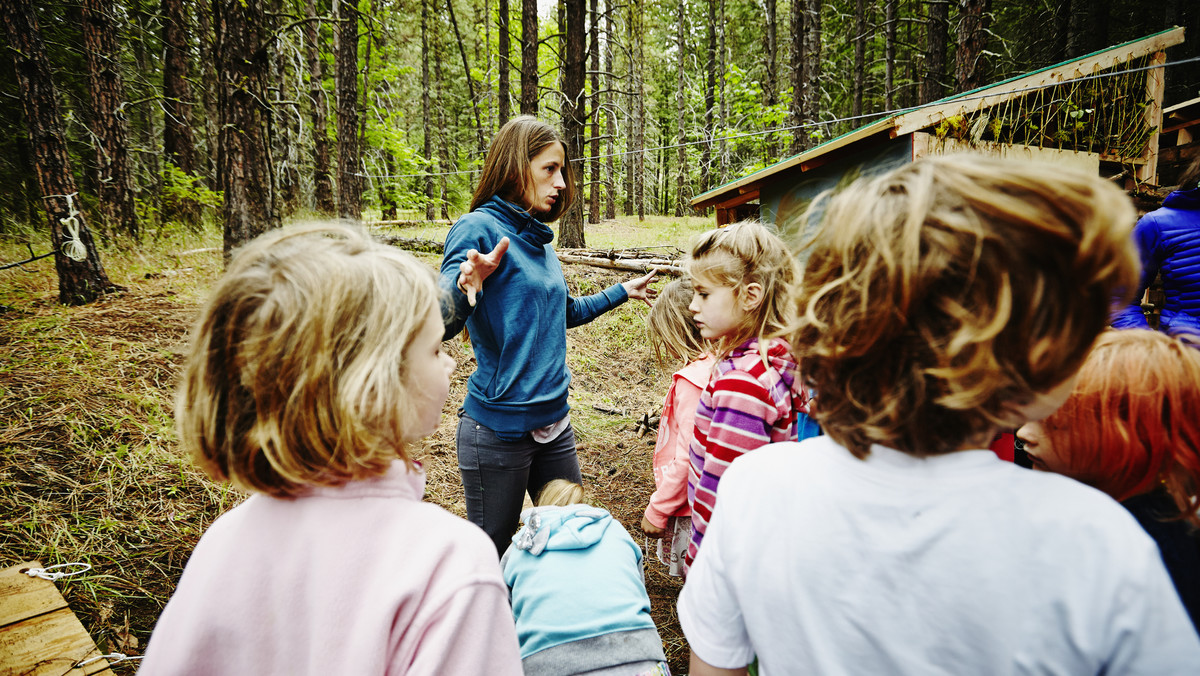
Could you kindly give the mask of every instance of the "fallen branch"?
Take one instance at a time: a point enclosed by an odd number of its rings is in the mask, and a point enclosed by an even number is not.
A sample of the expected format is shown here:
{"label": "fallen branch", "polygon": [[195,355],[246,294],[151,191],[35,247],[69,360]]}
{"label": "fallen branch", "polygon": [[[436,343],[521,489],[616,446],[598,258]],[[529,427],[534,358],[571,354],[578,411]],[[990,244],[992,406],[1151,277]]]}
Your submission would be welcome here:
{"label": "fallen branch", "polygon": [[436,219],[432,220],[392,220],[368,222],[364,224],[369,227],[381,226],[400,227],[429,226],[447,226],[451,224],[451,221],[442,219]]}
{"label": "fallen branch", "polygon": [[[596,251],[589,255],[581,255],[577,252],[588,251],[575,249],[570,253],[555,252],[562,263],[590,265],[603,268],[645,273],[656,268],[660,274],[682,276],[685,272],[674,259],[658,257],[630,256],[618,251]],[[379,241],[407,250],[437,254],[441,254],[445,251],[443,243],[428,239],[400,237],[393,235],[378,235]]]}
{"label": "fallen branch", "polygon": [[561,262],[588,265],[597,267],[646,273],[653,269],[657,269],[660,274],[679,276],[685,274],[683,268],[668,262],[656,262],[657,258],[650,261],[613,260],[606,258],[597,258],[586,256],[581,256],[559,253],[558,257]]}
{"label": "fallen branch", "polygon": [[0,270],[2,270],[24,265],[46,257],[52,256],[55,252],[51,251],[40,255],[35,255],[30,244],[26,243],[28,249],[31,257],[25,260],[11,263],[0,266]]}

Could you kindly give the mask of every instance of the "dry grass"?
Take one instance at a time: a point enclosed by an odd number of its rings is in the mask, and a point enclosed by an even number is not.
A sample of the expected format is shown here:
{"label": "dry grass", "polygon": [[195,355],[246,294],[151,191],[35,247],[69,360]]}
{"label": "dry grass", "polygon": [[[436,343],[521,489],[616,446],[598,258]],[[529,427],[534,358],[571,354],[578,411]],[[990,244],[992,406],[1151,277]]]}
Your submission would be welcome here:
{"label": "dry grass", "polygon": [[[94,566],[89,574],[57,583],[101,650],[140,653],[197,540],[214,518],[243,499],[240,494],[203,476],[179,453],[172,428],[172,396],[187,332],[200,303],[221,269],[219,253],[172,255],[180,251],[220,245],[215,234],[165,237],[134,250],[128,243],[114,243],[102,254],[112,280],[129,290],[80,309],[56,304],[56,282],[49,258],[24,269],[0,272],[0,520],[0,567],[36,558],[47,565],[81,560]],[[595,322],[568,332],[568,361],[574,375],[571,400],[585,482],[595,501],[606,507],[642,542],[637,523],[653,487],[651,468],[653,438],[636,436],[633,416],[659,406],[670,376],[655,364],[643,336],[644,305],[626,304]],[[454,449],[455,410],[463,398],[472,360],[470,346],[455,340],[447,344],[458,365],[441,427],[415,450],[428,472],[427,499],[457,514],[465,514]],[[650,556],[645,570],[654,613],[676,674],[685,672],[687,654],[674,611],[679,586]],[[564,267],[573,293],[593,293],[628,276],[581,266]],[[618,223],[622,231],[608,236],[629,246],[685,245],[642,227],[631,229]],[[0,261],[17,260],[24,247],[0,242]],[[628,411],[623,417],[599,411],[592,404]],[[603,239],[604,224],[589,231],[589,238]],[[421,259],[436,267],[439,258],[421,254]],[[674,230],[696,230],[692,222]]]}

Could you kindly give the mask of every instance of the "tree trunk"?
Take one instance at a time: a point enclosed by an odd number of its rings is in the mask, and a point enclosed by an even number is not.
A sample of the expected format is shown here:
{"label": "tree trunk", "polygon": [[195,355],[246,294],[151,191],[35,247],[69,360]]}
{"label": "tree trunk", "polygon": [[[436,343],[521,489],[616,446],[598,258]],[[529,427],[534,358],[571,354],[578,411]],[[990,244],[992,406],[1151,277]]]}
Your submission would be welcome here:
{"label": "tree trunk", "polygon": [[802,91],[802,105],[804,113],[804,122],[807,126],[804,130],[806,148],[812,145],[809,139],[817,138],[815,125],[819,120],[821,57],[821,14],[822,4],[821,0],[805,0],[804,36],[803,38],[804,56],[802,61],[804,69],[804,79]]}
{"label": "tree trunk", "polygon": [[615,219],[616,213],[616,184],[615,153],[616,141],[615,116],[612,103],[615,96],[613,92],[615,80],[615,76],[613,72],[613,52],[611,43],[614,38],[612,13],[616,10],[612,6],[611,0],[606,0],[605,25],[605,45],[604,68],[608,92],[606,97],[610,105],[605,109],[606,129],[606,188],[604,192],[605,212],[605,218],[611,220]]}
{"label": "tree trunk", "polygon": [[565,0],[566,24],[566,49],[563,55],[564,64],[563,93],[563,129],[567,158],[575,170],[575,202],[563,216],[560,228],[560,244],[567,248],[585,248],[584,226],[582,214],[584,193],[583,186],[584,163],[579,161],[583,156],[583,133],[585,118],[584,88],[585,68],[585,9],[584,0]]}
{"label": "tree trunk", "polygon": [[926,48],[924,54],[924,69],[920,87],[919,102],[923,104],[940,99],[944,96],[943,80],[946,70],[946,60],[948,33],[949,0],[927,0],[926,39]]}
{"label": "tree trunk", "polygon": [[449,196],[447,186],[447,173],[452,167],[449,157],[449,152],[447,139],[450,134],[447,124],[446,116],[447,98],[446,86],[443,72],[441,54],[442,50],[436,36],[443,33],[439,30],[434,33],[435,38],[432,47],[435,78],[436,105],[438,130],[437,134],[438,142],[439,192],[438,201],[442,219],[449,220]]}
{"label": "tree trunk", "polygon": [[956,71],[956,92],[964,92],[983,86],[986,76],[985,57],[987,41],[987,24],[990,13],[990,0],[959,0],[959,22],[957,32]]}
{"label": "tree trunk", "polygon": [[215,39],[213,20],[214,2],[197,2],[195,6],[199,31],[200,80],[202,84],[200,93],[204,109],[204,124],[206,153],[203,159],[203,167],[199,167],[207,179],[209,185],[219,192],[223,189],[217,168],[220,162],[219,155],[219,142],[220,132],[217,122],[219,118],[219,80],[216,74]]}
{"label": "tree trunk", "polygon": [[599,16],[597,0],[590,0],[590,33],[591,37],[589,49],[591,77],[591,93],[588,97],[590,113],[590,158],[588,169],[587,184],[589,188],[589,205],[588,222],[595,224],[600,222],[600,190],[599,171],[600,139],[599,122],[600,82],[599,78],[600,60],[599,37]]}
{"label": "tree trunk", "polygon": [[234,249],[269,229],[280,226],[271,174],[271,162],[267,140],[266,80],[269,56],[267,49],[264,10],[260,0],[215,0],[214,5],[216,67],[219,80],[219,158],[218,174],[224,191],[224,251],[227,259]]}
{"label": "tree trunk", "polygon": [[329,145],[327,126],[328,97],[323,85],[326,76],[324,61],[321,57],[321,27],[316,18],[317,14],[314,0],[307,0],[306,7],[308,21],[305,25],[306,58],[309,71],[309,98],[311,106],[310,116],[313,140],[313,172],[316,212],[323,216],[332,216],[336,211],[330,168]]}
{"label": "tree trunk", "polygon": [[717,156],[718,160],[717,185],[723,184],[727,175],[729,161],[727,133],[728,125],[728,96],[727,81],[728,63],[726,49],[726,31],[727,25],[725,9],[725,0],[719,0],[718,41],[718,59],[717,64],[719,113],[717,131],[719,135]]}
{"label": "tree trunk", "polygon": [[26,120],[35,175],[50,225],[51,240],[59,282],[59,302],[68,305],[81,305],[94,301],[113,287],[106,274],[83,214],[70,207],[77,203],[77,190],[71,167],[51,68],[33,7],[28,0],[0,0],[0,9],[8,39],[8,52],[12,55],[22,109]]}
{"label": "tree trunk", "polygon": [[[804,5],[805,0],[792,0],[791,19],[791,41],[790,48],[792,69],[791,74],[792,93],[791,108],[792,138],[790,152],[795,155],[807,148],[807,129],[803,127],[805,117],[803,103],[804,77],[805,72],[804,61],[805,10]],[[707,188],[706,184],[702,190]]]}
{"label": "tree trunk", "polygon": [[[163,150],[167,160],[180,171],[190,176],[198,174],[195,164],[195,140],[192,128],[193,117],[191,113],[192,94],[188,80],[188,53],[187,36],[190,26],[184,10],[183,0],[162,0],[163,26],[162,40],[164,49],[163,78],[164,113]],[[163,205],[163,221],[176,220],[194,228],[199,222],[200,210],[196,201],[185,198],[172,198],[168,196]]]}
{"label": "tree trunk", "polygon": [[635,97],[634,113],[635,117],[634,142],[637,150],[634,171],[634,199],[639,221],[645,221],[645,103],[643,66],[645,62],[644,51],[645,32],[644,27],[644,0],[634,0],[630,9],[633,16],[635,29],[633,33],[632,51],[634,64],[632,81]]}
{"label": "tree trunk", "polygon": [[522,0],[522,36],[521,89],[520,110],[522,114],[537,116],[538,106],[538,30],[537,0]]}
{"label": "tree trunk", "polygon": [[[686,5],[684,0],[677,0],[677,31],[676,35],[677,57],[677,90],[676,94],[677,114],[677,168],[675,217],[682,217],[686,213],[691,213],[689,201],[690,195],[687,189],[689,181],[687,161],[686,132],[686,72],[687,50]],[[768,55],[768,70],[773,69],[773,58]],[[768,0],[769,4],[774,5],[774,0]]]}
{"label": "tree trunk", "polygon": [[[287,72],[288,54],[277,48],[272,54],[269,64],[268,93],[271,101],[268,131],[277,188],[277,206],[281,219],[286,219],[296,212],[299,195],[299,177],[296,167],[293,138],[293,122],[295,115],[287,110],[293,106],[293,99],[288,90],[290,79]],[[282,16],[281,0],[269,0],[267,11],[268,17]],[[274,25],[270,34],[274,34]]]}
{"label": "tree trunk", "polygon": [[82,6],[84,51],[87,58],[88,84],[92,106],[92,138],[96,153],[97,199],[104,227],[111,232],[123,232],[135,238],[140,235],[134,200],[134,190],[128,154],[129,140],[128,124],[124,107],[127,103],[120,71],[120,55],[113,18],[110,13],[113,9],[112,3],[99,0],[84,0]]}
{"label": "tree trunk", "polygon": [[499,71],[498,84],[498,122],[501,127],[510,119],[510,91],[509,76],[510,60],[509,4],[507,0],[499,0],[498,13],[498,67]]}
{"label": "tree trunk", "polygon": [[705,123],[703,132],[707,138],[701,146],[701,154],[700,161],[701,165],[700,188],[701,192],[707,191],[712,185],[712,141],[716,102],[715,95],[717,72],[717,27],[716,4],[718,0],[707,0],[708,20],[707,24],[708,38],[704,92],[705,114]]}
{"label": "tree trunk", "polygon": [[[863,114],[863,102],[865,86],[865,58],[867,34],[867,14],[864,0],[856,0],[855,7],[854,65],[853,84],[853,95],[852,116],[857,118]],[[859,120],[855,120],[852,124],[857,125]]]}
{"label": "tree trunk", "polygon": [[884,85],[885,97],[885,109],[890,111],[895,109],[895,74],[896,44],[898,21],[898,6],[899,0],[885,0],[885,81]]}
{"label": "tree trunk", "polygon": [[459,50],[464,70],[464,75],[468,88],[472,111],[474,115],[476,131],[477,151],[480,157],[485,156],[487,147],[483,132],[483,125],[479,109],[479,99],[476,94],[473,79],[468,62],[464,44],[459,29],[453,5],[453,0],[447,0],[448,14]]}
{"label": "tree trunk", "polygon": [[361,219],[362,203],[362,181],[359,175],[360,167],[358,92],[358,12],[353,0],[336,0],[338,27],[338,45],[336,63],[338,158],[338,216],[342,218],[357,221]]}
{"label": "tree trunk", "polygon": [[423,156],[428,168],[424,178],[425,198],[425,212],[426,220],[433,221],[436,214],[435,174],[437,169],[433,154],[433,130],[430,87],[430,62],[428,0],[421,0],[421,53],[422,75],[422,110],[423,136]]}
{"label": "tree trunk", "polygon": [[[763,82],[763,88],[767,106],[773,109],[778,103],[778,76],[777,72],[778,28],[777,0],[764,0],[766,20],[765,33],[765,72]],[[776,155],[775,138],[774,134],[768,134],[765,138],[765,152],[764,161],[769,164],[775,161]],[[680,52],[680,77],[679,88],[683,90],[683,49],[681,41]],[[680,24],[684,15],[683,0],[680,0]],[[763,123],[769,127],[770,122]]]}

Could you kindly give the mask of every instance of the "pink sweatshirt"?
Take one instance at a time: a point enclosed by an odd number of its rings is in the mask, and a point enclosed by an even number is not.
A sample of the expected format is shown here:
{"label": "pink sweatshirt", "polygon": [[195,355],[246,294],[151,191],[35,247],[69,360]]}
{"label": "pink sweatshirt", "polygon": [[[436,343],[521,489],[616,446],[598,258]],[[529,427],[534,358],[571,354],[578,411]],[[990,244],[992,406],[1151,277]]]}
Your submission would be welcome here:
{"label": "pink sweatshirt", "polygon": [[691,516],[687,498],[687,488],[689,465],[689,447],[694,434],[694,420],[701,395],[708,383],[714,362],[712,356],[706,356],[687,365],[675,373],[664,402],[653,459],[653,470],[656,487],[645,513],[645,518],[656,527],[665,528],[670,516]]}
{"label": "pink sweatshirt", "polygon": [[334,488],[315,488],[303,497],[287,500],[256,494],[215,521],[195,548],[176,590],[156,624],[139,674],[369,675],[384,674],[523,674],[513,621],[493,544],[479,528],[423,501],[425,474],[411,473],[397,460],[386,475]]}

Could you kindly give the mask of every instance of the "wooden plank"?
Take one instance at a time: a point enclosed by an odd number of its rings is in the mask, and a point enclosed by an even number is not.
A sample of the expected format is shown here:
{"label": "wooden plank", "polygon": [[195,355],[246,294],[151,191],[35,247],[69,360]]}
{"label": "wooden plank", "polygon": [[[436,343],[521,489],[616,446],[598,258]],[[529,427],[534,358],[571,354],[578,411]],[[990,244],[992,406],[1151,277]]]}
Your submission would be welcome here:
{"label": "wooden plank", "polygon": [[975,145],[954,138],[938,139],[933,135],[923,132],[916,132],[912,135],[914,159],[930,155],[941,155],[965,152],[973,152],[991,156],[1065,166],[1087,173],[1098,174],[1101,160],[1100,154],[1055,148],[1044,148],[1015,144],[1000,144],[986,141]]}
{"label": "wooden plank", "polygon": [[[1154,129],[1147,142],[1146,150],[1143,155],[1145,163],[1135,169],[1135,175],[1139,181],[1157,185],[1157,172],[1159,152],[1159,137],[1163,116],[1162,102],[1165,90],[1165,68],[1155,68],[1147,71],[1146,95],[1148,103],[1145,110],[1145,122],[1148,128]],[[1152,57],[1149,65],[1162,65],[1166,63],[1166,52],[1158,51]]]}
{"label": "wooden plank", "polygon": [[[32,568],[41,568],[40,564],[35,561],[0,570],[0,628],[57,610],[65,609],[69,606],[52,583],[36,578],[31,578],[23,572]],[[29,580],[37,580],[46,584],[31,584]]]}
{"label": "wooden plank", "polygon": [[1057,67],[1041,71],[980,92],[968,100],[952,100],[898,116],[892,134],[894,138],[927,128],[946,118],[969,113],[991,107],[1026,94],[1026,89],[1062,83],[1128,62],[1133,59],[1155,53],[1184,42],[1184,28],[1178,27],[1143,40],[1075,60]]}
{"label": "wooden plank", "polygon": [[0,676],[74,676],[113,675],[106,660],[100,659],[81,667],[72,666],[102,654],[52,582],[24,574],[24,570],[43,567],[37,562],[27,562],[0,571],[0,616],[6,619],[0,629]]}

